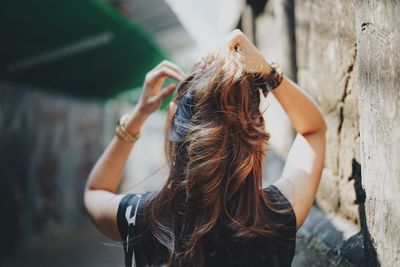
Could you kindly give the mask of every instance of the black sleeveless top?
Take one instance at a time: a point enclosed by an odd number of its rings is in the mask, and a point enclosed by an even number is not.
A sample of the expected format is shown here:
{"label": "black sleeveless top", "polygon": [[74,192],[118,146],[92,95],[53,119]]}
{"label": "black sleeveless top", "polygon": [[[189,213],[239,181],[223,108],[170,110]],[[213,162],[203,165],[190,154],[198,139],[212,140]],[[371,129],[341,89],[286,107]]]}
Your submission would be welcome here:
{"label": "black sleeveless top", "polygon": [[[266,210],[266,217],[274,224],[284,226],[276,229],[276,237],[261,237],[246,244],[242,243],[240,245],[224,246],[218,249],[218,253],[205,258],[205,266],[285,266],[290,266],[295,252],[296,230],[296,218],[292,208],[286,197],[281,193],[277,187],[272,185],[264,189],[270,200],[272,208],[276,210],[288,210],[288,212],[280,213],[273,210]],[[138,267],[146,266],[142,256],[144,253],[149,254],[157,255],[154,246],[148,242],[136,238],[140,233],[138,229],[141,222],[141,218],[146,205],[145,204],[152,194],[149,192],[145,194],[127,194],[120,202],[117,214],[117,222],[119,230],[123,243],[125,258],[125,267],[135,266],[134,261]]]}

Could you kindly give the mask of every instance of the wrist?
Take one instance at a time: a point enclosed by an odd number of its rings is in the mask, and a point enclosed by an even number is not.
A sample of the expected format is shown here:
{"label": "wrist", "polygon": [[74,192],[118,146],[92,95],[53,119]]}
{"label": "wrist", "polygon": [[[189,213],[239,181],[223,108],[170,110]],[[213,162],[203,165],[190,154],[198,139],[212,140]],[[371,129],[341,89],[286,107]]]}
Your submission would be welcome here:
{"label": "wrist", "polygon": [[136,141],[139,138],[141,130],[140,129],[133,132],[128,127],[128,121],[130,120],[130,116],[129,114],[125,114],[118,120],[117,125],[115,129],[115,134],[123,141],[127,143],[132,143]]}
{"label": "wrist", "polygon": [[139,106],[136,106],[131,114],[129,114],[129,118],[128,118],[126,123],[127,127],[127,131],[128,130],[132,133],[138,132],[141,130],[142,126],[147,119],[150,114],[141,110]]}
{"label": "wrist", "polygon": [[139,100],[139,102],[135,105],[132,115],[134,112],[136,116],[146,117],[146,118],[152,113],[149,109],[144,103],[143,105],[141,100]]}
{"label": "wrist", "polygon": [[283,74],[279,65],[275,63],[271,63],[268,68],[266,67],[263,69],[262,76],[257,76],[255,80],[254,81],[254,85],[261,89],[264,96],[266,97],[268,94],[270,92],[276,88],[280,85],[283,79]]}
{"label": "wrist", "polygon": [[266,62],[266,63],[263,67],[261,72],[262,74],[262,78],[266,80],[268,79],[272,71],[272,69],[270,63]]}

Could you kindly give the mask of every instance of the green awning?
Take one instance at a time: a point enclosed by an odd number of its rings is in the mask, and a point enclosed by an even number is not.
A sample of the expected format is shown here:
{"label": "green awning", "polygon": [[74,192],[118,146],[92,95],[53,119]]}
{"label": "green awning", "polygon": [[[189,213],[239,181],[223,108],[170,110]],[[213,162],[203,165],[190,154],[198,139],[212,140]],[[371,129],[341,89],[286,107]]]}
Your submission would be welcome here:
{"label": "green awning", "polygon": [[160,50],[146,33],[142,31],[138,25],[122,16],[104,0],[0,0],[0,78],[20,82],[34,86],[38,86],[79,96],[101,98],[108,97],[127,89],[137,87],[142,84],[145,73],[165,57]]}

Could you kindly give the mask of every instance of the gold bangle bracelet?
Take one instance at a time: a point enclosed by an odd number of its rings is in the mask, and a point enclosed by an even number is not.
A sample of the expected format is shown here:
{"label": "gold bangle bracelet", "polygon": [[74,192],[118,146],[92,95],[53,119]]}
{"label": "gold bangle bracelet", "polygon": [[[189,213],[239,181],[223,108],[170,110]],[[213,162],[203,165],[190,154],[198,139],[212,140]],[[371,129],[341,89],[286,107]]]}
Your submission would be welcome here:
{"label": "gold bangle bracelet", "polygon": [[116,135],[122,140],[126,142],[131,143],[135,142],[140,136],[140,130],[139,132],[135,134],[131,134],[127,129],[126,124],[127,118],[128,120],[128,116],[129,115],[125,114],[118,120],[115,130]]}

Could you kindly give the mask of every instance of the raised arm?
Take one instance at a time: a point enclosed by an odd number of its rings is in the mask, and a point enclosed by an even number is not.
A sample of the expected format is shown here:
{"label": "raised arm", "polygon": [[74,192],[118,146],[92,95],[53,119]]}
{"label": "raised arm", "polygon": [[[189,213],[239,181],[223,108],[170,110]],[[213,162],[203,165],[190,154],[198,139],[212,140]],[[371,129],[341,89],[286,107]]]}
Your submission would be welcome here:
{"label": "raised arm", "polygon": [[[297,219],[297,229],[301,226],[305,219],[311,207],[318,188],[324,162],[326,124],[321,113],[316,105],[307,94],[288,78],[284,77],[280,85],[272,91],[273,93],[288,115],[293,127],[298,134],[292,146],[285,164],[281,178],[275,184],[286,197],[288,198],[292,205]],[[270,65],[253,44],[247,38],[244,34],[235,29],[228,38],[229,48],[240,46],[245,56],[244,63],[248,72],[262,73],[264,77],[268,77],[271,70]]]}
{"label": "raised arm", "polygon": [[293,82],[285,76],[280,86],[273,90],[273,93],[284,109],[287,113],[297,134],[296,138],[291,148],[285,164],[281,178],[275,184],[288,198],[292,205],[297,218],[297,229],[302,225],[314,201],[318,187],[324,163],[326,124],[319,110],[312,100]]}
{"label": "raised arm", "polygon": [[[116,194],[117,190],[122,178],[122,173],[129,155],[134,143],[124,141],[117,137],[114,137],[111,142],[96,163],[89,176],[84,193],[84,202],[86,210],[93,223],[103,234],[112,239],[117,240],[121,240],[116,221],[118,205],[123,196]],[[172,84],[162,89],[165,80],[169,77],[179,81],[183,78],[183,74],[177,66],[167,61],[164,61],[146,75],[144,86],[139,102],[127,120],[127,131],[134,135],[139,132],[143,124],[149,115],[160,107],[162,101],[173,92],[176,85]]]}

